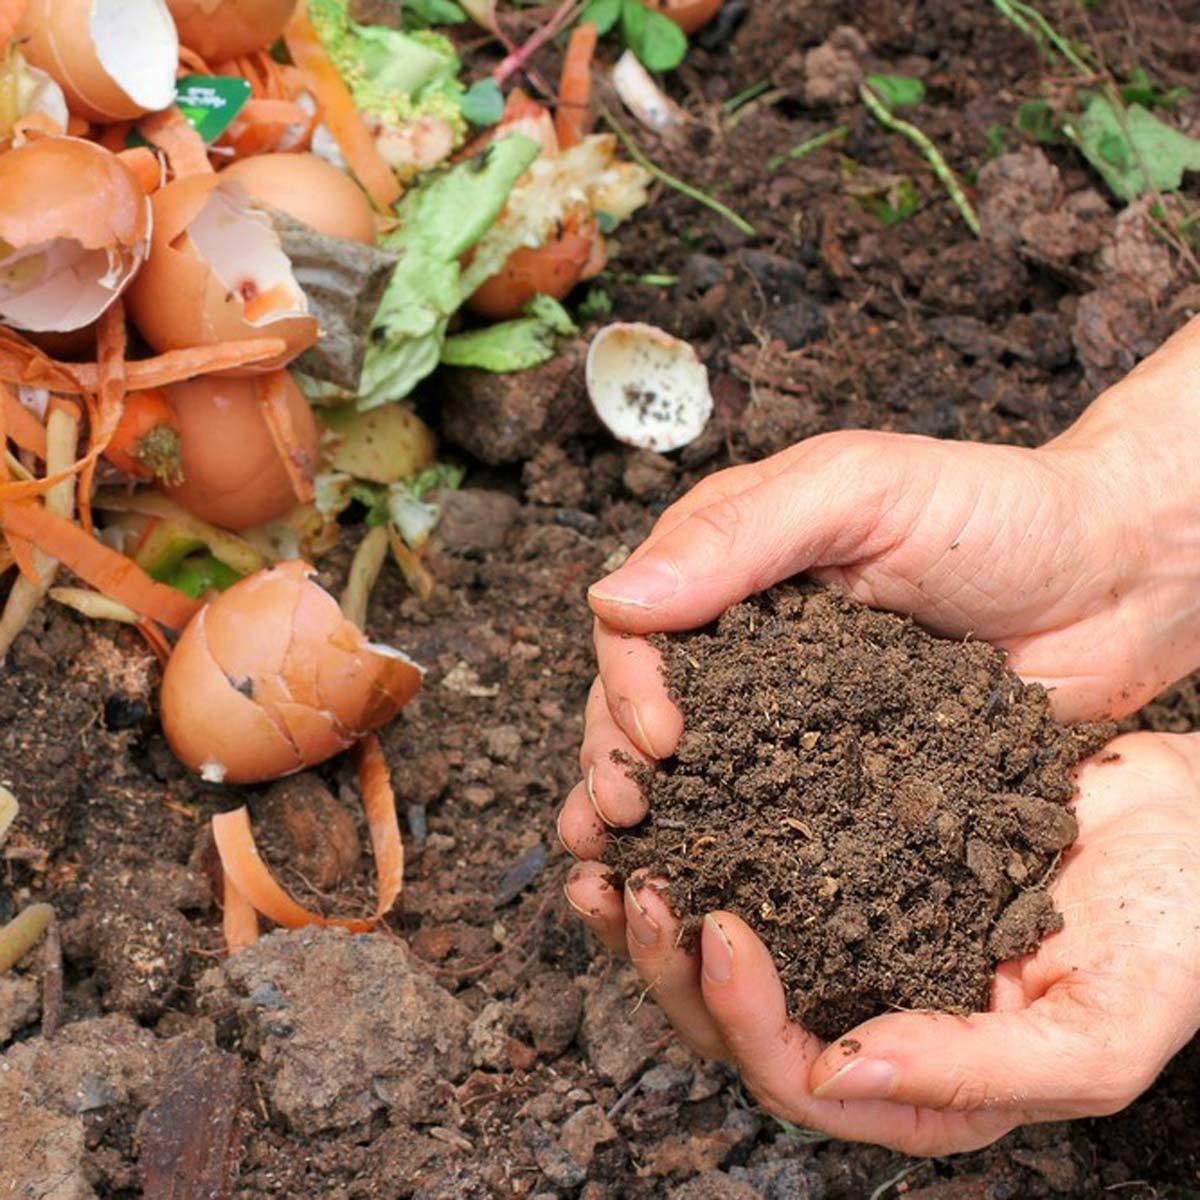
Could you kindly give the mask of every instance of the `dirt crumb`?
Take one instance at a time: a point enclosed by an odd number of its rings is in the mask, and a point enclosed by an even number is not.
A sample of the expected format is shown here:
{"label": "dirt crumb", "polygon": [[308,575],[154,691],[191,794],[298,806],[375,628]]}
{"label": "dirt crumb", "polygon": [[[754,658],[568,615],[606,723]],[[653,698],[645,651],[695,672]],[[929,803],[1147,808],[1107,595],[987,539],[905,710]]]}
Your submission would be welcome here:
{"label": "dirt crumb", "polygon": [[636,832],[615,842],[608,861],[622,877],[644,868],[663,872],[670,882],[670,899],[694,939],[699,916],[718,907],[736,911],[758,931],[775,955],[796,1019],[827,1039],[890,1007],[965,1012],[986,1009],[995,962],[1025,953],[1062,924],[1043,885],[1077,832],[1070,809],[1072,767],[1113,735],[1106,725],[1059,726],[1050,716],[1045,689],[1023,683],[1005,668],[1003,653],[985,644],[938,639],[905,618],[877,612],[812,585],[786,585],[737,606],[705,631],[661,639],[671,693],[683,710],[686,728],[676,756],[659,770],[638,770],[652,814]]}

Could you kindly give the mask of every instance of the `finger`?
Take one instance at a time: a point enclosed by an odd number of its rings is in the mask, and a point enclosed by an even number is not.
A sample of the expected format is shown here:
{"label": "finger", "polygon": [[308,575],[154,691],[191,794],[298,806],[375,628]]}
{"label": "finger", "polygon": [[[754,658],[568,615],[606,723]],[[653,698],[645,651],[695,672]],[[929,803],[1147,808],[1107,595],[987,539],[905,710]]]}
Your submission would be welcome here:
{"label": "finger", "polygon": [[[587,701],[584,739],[580,757],[585,789],[597,815],[609,826],[625,828],[635,825],[646,816],[647,804],[641,787],[629,773],[637,765],[648,765],[650,761],[624,734],[610,713],[603,683],[597,677]],[[620,756],[621,761],[614,760],[614,754]]]}
{"label": "finger", "polygon": [[693,950],[686,950],[680,943],[680,926],[662,895],[665,885],[657,881],[648,881],[643,872],[631,877],[625,888],[624,903],[628,952],[650,992],[682,1039],[701,1055],[711,1058],[729,1058],[728,1050],[707,1010],[700,986],[699,958]]}
{"label": "finger", "polygon": [[674,752],[683,728],[682,717],[667,693],[660,654],[646,640],[611,629],[598,620],[594,626],[594,643],[601,677],[610,712],[617,725],[640,751],[649,758],[666,758]]}
{"label": "finger", "polygon": [[917,1154],[946,1153],[984,1146],[1017,1124],[1009,1113],[989,1115],[972,1121],[960,1114],[929,1113],[907,1105],[877,1100],[833,1100],[814,1096],[809,1084],[809,1071],[822,1055],[822,1043],[788,1019],[784,992],[767,949],[742,920],[726,912],[706,916],[701,941],[701,985],[707,1008],[738,1065],[747,1088],[767,1110],[802,1127],[820,1130],[839,1138],[872,1142]]}
{"label": "finger", "polygon": [[625,917],[620,890],[609,883],[608,870],[602,863],[582,862],[574,865],[569,872],[564,890],[569,905],[611,953],[626,955]]}
{"label": "finger", "polygon": [[709,621],[746,596],[811,567],[856,561],[889,548],[890,533],[883,529],[898,471],[903,470],[904,457],[881,453],[894,443],[887,435],[857,434],[812,439],[797,448],[783,470],[750,487],[700,506],[647,549],[591,588],[588,599],[595,614],[611,627],[634,633],[694,628]]}
{"label": "finger", "polygon": [[564,847],[577,859],[586,860],[598,859],[603,853],[608,839],[607,827],[598,815],[588,796],[585,785],[582,781],[571,790],[560,811],[557,824],[558,836]]}
{"label": "finger", "polygon": [[890,1014],[864,1023],[826,1050],[813,1066],[809,1082],[821,1098],[841,1100],[886,1100],[951,1113],[983,1113],[1007,1109],[1019,1113],[1022,1119],[1058,1119],[1116,1111],[1131,1101],[1140,1089],[1143,1072],[1116,1053],[1100,1013],[1047,997],[1020,1011],[978,1013],[966,1017],[912,1013]]}

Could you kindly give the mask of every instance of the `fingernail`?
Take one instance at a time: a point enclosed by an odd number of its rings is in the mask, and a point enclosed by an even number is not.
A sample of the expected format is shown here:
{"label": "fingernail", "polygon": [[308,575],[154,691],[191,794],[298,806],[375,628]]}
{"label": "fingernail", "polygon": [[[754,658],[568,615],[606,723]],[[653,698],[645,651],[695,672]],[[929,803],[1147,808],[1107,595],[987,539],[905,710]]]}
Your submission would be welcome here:
{"label": "fingernail", "polygon": [[627,883],[626,892],[630,910],[627,914],[627,926],[635,941],[640,945],[648,948],[656,945],[660,936],[660,927],[649,915],[640,902],[632,886]]}
{"label": "fingernail", "polygon": [[885,1100],[892,1094],[897,1080],[897,1071],[894,1065],[887,1061],[867,1058],[858,1058],[841,1067],[832,1077],[813,1089],[813,1095],[818,1098],[842,1101],[861,1100]]}
{"label": "fingernail", "polygon": [[560,811],[556,819],[556,834],[561,845],[570,855],[578,861],[580,856],[574,850],[566,841],[562,834],[561,829],[562,812]]}
{"label": "fingernail", "polygon": [[568,881],[563,887],[564,896],[570,908],[577,914],[582,917],[587,918],[594,917],[594,913],[584,908],[575,902],[570,892],[570,877],[568,877]]}
{"label": "fingernail", "polygon": [[732,945],[717,921],[712,915],[706,915],[704,922],[706,930],[711,936],[705,939],[702,952],[703,972],[708,979],[715,983],[725,983],[731,978],[733,967]]}
{"label": "fingernail", "polygon": [[650,558],[627,564],[589,589],[589,596],[599,601],[643,608],[652,608],[675,595],[681,588],[682,580],[678,571],[672,563]]}
{"label": "fingernail", "polygon": [[619,701],[618,707],[619,723],[623,729],[639,749],[650,758],[658,757],[646,734],[637,706],[630,700],[626,698]]}
{"label": "fingernail", "polygon": [[585,778],[585,790],[596,816],[607,825],[612,825],[601,809],[597,801],[594,786],[596,769],[594,764],[588,768]]}

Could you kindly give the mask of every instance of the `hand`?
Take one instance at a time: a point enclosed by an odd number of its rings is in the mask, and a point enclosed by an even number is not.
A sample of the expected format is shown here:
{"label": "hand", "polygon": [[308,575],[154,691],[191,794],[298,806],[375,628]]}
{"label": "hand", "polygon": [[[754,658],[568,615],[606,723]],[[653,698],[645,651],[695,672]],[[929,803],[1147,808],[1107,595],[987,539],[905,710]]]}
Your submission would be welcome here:
{"label": "hand", "polygon": [[648,986],[684,1037],[704,1053],[734,1060],[745,1084],[766,1109],[789,1121],[845,1139],[877,1142],[911,1154],[940,1155],[980,1148],[1022,1123],[1115,1113],[1133,1100],[1200,1027],[1200,735],[1139,734],[1119,739],[1079,771],[1078,836],[1051,891],[1066,923],[1029,957],[1003,964],[996,973],[990,1012],[969,1017],[900,1013],[874,1018],[826,1047],[787,1019],[783,990],[766,949],[745,924],[727,912],[706,916],[698,957],[676,947],[676,922],[656,889],[631,881],[623,899],[609,888],[597,863],[577,863],[568,889],[572,903],[610,945],[625,944]]}
{"label": "hand", "polygon": [[672,754],[683,726],[665,691],[656,654],[640,635],[701,626],[749,594],[802,571],[842,587],[873,606],[907,612],[939,633],[988,639],[1009,651],[1012,669],[1049,687],[1055,714],[1065,721],[1126,714],[1200,664],[1200,556],[1195,535],[1200,489],[1190,450],[1200,425],[1194,386],[1200,339],[1199,318],[1094,404],[1069,432],[1040,450],[951,442],[874,432],[844,432],[813,438],[763,462],[713,474],[663,514],[651,535],[624,566],[591,589],[600,675],[591,693],[581,764],[583,780],[568,797],[558,824],[563,842],[579,858],[600,856],[608,827],[635,825],[646,812],[640,793],[610,756],[615,749],[647,761]]}

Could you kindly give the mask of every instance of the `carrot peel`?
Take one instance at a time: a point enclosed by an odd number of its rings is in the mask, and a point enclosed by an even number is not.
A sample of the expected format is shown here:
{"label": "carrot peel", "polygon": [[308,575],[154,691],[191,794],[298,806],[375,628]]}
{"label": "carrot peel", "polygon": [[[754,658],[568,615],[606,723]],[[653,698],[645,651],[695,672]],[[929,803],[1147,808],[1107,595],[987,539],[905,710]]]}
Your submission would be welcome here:
{"label": "carrot peel", "polygon": [[378,920],[390,911],[402,889],[405,857],[397,816],[394,791],[390,779],[390,772],[377,736],[371,733],[359,742],[356,750],[359,782],[375,860],[378,896],[375,916]]}
{"label": "carrot peel", "polygon": [[591,66],[597,43],[598,33],[596,25],[590,22],[583,22],[575,27],[569,40],[560,82],[558,106],[555,121],[555,129],[560,149],[565,151],[579,144],[587,133],[590,122],[591,78]]}

